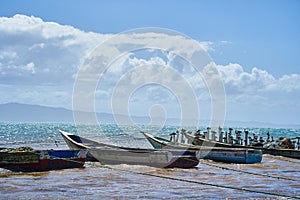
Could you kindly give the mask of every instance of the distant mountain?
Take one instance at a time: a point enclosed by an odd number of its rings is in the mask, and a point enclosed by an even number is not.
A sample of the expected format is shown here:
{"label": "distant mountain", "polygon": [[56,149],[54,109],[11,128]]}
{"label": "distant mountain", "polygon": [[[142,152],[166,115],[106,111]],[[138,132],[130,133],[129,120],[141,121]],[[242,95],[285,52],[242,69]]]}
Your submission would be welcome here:
{"label": "distant mountain", "polygon": [[[5,104],[0,104],[0,121],[3,122],[65,122],[70,123],[74,122],[73,111],[63,108],[58,108],[36,105],[23,104],[15,103],[7,103]],[[117,118],[119,123],[124,124],[128,123],[128,117],[124,115],[113,115],[109,113],[96,113],[97,119],[102,123],[115,123],[115,118]],[[97,121],[95,122],[95,113],[92,113],[80,111],[76,111],[76,122],[86,123],[97,123]],[[150,118],[146,117],[133,116],[132,119],[135,123],[146,124],[150,123]]]}
{"label": "distant mountain", "polygon": [[[36,105],[23,104],[15,103],[9,103],[5,104],[0,104],[0,121],[3,122],[53,122],[74,123],[73,111],[63,108],[58,108]],[[296,125],[276,124],[261,122],[250,121],[246,122],[229,120],[230,121],[225,121],[225,127],[255,127],[290,128],[300,128],[300,125]],[[111,123],[126,124],[130,124],[128,116],[117,114],[114,115],[109,113],[96,113],[97,119],[102,123]],[[95,114],[93,113],[78,111],[76,111],[76,122],[86,123],[97,123],[97,121],[95,122]],[[133,123],[142,124],[150,124],[151,120],[149,117],[139,116],[132,116],[129,118],[135,122]],[[165,124],[170,125],[175,125],[179,126],[181,123],[180,119],[171,118],[166,120]],[[200,123],[204,127],[209,125],[210,121],[208,120],[201,120]],[[162,119],[157,118],[152,119],[152,123],[159,125]]]}
{"label": "distant mountain", "polygon": [[69,122],[73,121],[72,113],[73,112],[64,108],[55,108],[43,106],[14,103],[8,103],[6,104],[0,104],[0,121],[9,122]]}

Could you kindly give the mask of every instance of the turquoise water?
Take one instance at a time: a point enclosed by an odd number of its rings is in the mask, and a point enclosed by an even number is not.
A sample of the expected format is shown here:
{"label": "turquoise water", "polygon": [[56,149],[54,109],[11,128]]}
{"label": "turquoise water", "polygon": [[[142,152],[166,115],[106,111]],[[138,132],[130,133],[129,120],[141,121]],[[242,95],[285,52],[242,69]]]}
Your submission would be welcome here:
{"label": "turquoise water", "polygon": [[[182,127],[172,126],[166,126],[162,128],[161,127],[140,125],[141,126],[119,126],[110,124],[104,125],[80,125],[57,123],[0,123],[0,147],[17,147],[27,145],[37,148],[42,148],[49,147],[53,148],[62,147],[67,148],[58,130],[62,130],[73,133],[92,138],[106,141],[112,143],[116,143],[121,145],[130,146],[130,145],[142,147],[152,147],[148,145],[146,140],[142,143],[138,140],[143,140],[144,138],[140,131],[148,132],[154,135],[160,135],[169,138],[170,133],[182,128]],[[266,133],[269,132],[275,139],[281,136],[292,138],[300,135],[300,129],[283,129],[261,128],[252,128],[238,127],[233,130],[242,130],[246,129],[250,132],[249,137],[254,133],[259,136],[266,138]],[[205,127],[183,127],[188,130],[193,131],[198,129],[205,130]],[[228,131],[227,126],[223,130]]]}
{"label": "turquoise water", "polygon": [[[218,163],[210,161],[201,161],[197,167],[192,169],[161,169],[142,166],[116,165],[102,165],[98,163],[87,162],[84,169],[73,169],[61,170],[39,173],[15,173],[0,168],[0,199],[71,199],[75,198],[90,199],[130,199],[134,198],[145,199],[175,199],[179,198],[190,199],[204,199],[249,198],[282,199],[281,195],[296,196],[300,197],[300,160],[264,155],[262,163],[247,165]],[[48,123],[0,123],[0,147],[11,147],[30,146],[36,149],[68,149],[58,130],[62,130],[74,133],[93,139],[124,146],[151,148],[151,146],[139,131],[146,131],[154,134],[168,137],[170,133],[182,127],[168,126],[163,128],[151,126],[128,126],[104,125],[100,126],[84,125],[76,126],[72,124]],[[281,136],[290,137],[300,136],[300,129],[274,129],[248,128],[249,132],[264,136],[269,131],[274,138]],[[229,186],[233,188],[244,188],[252,191],[247,191],[225,188],[221,186]],[[184,127],[188,130],[194,131],[197,127]],[[170,177],[169,179],[150,176],[150,175]],[[266,193],[279,194],[274,196]],[[215,186],[208,185],[204,183],[214,184]],[[201,131],[206,128],[200,127]],[[238,129],[243,130],[244,126]]]}

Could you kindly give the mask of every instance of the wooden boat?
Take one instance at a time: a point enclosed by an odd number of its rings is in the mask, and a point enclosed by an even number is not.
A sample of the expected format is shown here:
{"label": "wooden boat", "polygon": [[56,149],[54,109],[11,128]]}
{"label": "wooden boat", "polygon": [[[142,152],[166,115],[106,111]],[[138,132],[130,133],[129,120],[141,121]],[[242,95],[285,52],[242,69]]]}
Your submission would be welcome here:
{"label": "wooden boat", "polygon": [[192,152],[195,151],[198,159],[208,159],[220,162],[237,163],[243,163],[247,164],[258,163],[262,161],[262,151],[260,150],[240,148],[234,148],[236,149],[231,148],[202,146],[197,146],[189,144],[185,144],[177,142],[172,142],[169,140],[162,138],[153,136],[147,133],[142,132],[146,138],[151,144],[154,148],[159,149],[179,149],[188,151]]}
{"label": "wooden boat", "polygon": [[139,148],[121,147],[113,145],[103,143],[92,140],[70,133],[65,132],[60,130],[59,131],[68,145],[72,149],[88,149],[88,155],[102,163],[107,164],[122,164],[141,165],[145,165],[154,167],[169,168],[191,168],[197,166],[199,162],[197,158],[195,153],[186,155],[183,151],[169,151],[165,150],[145,149]]}
{"label": "wooden boat", "polygon": [[262,148],[263,153],[266,154],[277,156],[287,157],[290,158],[296,159],[300,159],[300,150],[292,149],[283,149],[267,148]]}
{"label": "wooden boat", "polygon": [[30,172],[37,172],[53,170],[71,168],[76,168],[83,167],[85,161],[86,155],[86,151],[82,150],[34,150],[30,148],[26,147],[20,147],[22,148],[10,149],[12,148],[4,149],[0,150],[0,167],[13,171]]}
{"label": "wooden boat", "polygon": [[193,135],[185,132],[184,135],[184,137],[186,137],[189,144],[191,144],[199,146],[206,146],[219,147],[236,148],[258,148],[254,146],[245,146],[237,144],[233,144],[216,141]]}
{"label": "wooden boat", "polygon": [[300,159],[300,150],[293,149],[273,148],[272,147],[268,148],[261,146],[251,146],[247,145],[247,146],[236,144],[232,144],[221,142],[216,141],[207,139],[200,137],[187,133],[184,134],[187,139],[188,143],[193,144],[199,146],[205,146],[233,148],[249,148],[261,150],[263,154],[268,154],[276,156],[280,156],[292,158],[296,159]]}

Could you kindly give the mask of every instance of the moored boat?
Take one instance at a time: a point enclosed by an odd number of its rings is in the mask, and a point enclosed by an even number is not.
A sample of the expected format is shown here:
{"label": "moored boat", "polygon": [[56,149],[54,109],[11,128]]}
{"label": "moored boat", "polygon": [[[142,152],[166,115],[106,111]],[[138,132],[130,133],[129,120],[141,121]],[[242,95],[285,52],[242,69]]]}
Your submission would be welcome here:
{"label": "moored boat", "polygon": [[197,157],[200,159],[207,159],[219,162],[234,163],[245,164],[249,164],[260,163],[262,160],[262,151],[253,149],[227,148],[215,147],[213,148],[201,148],[198,152]]}
{"label": "moored boat", "polygon": [[275,156],[279,156],[291,158],[296,159],[300,159],[300,150],[292,149],[284,149],[268,148],[263,148],[262,150],[264,154],[267,154]]}
{"label": "moored boat", "polygon": [[145,149],[139,148],[121,147],[113,145],[103,143],[89,139],[60,130],[59,131],[68,145],[72,149],[87,149],[90,157],[94,158],[100,162],[104,164],[124,164],[141,165],[145,165],[154,167],[169,168],[177,167],[178,168],[191,168],[197,166],[199,162],[197,158],[195,153],[187,155],[182,151],[169,151],[165,150]]}
{"label": "moored boat", "polygon": [[195,135],[185,132],[183,137],[186,137],[189,144],[192,144],[198,146],[207,146],[216,147],[237,148],[243,148],[247,149],[249,148],[254,149],[261,150],[263,154],[268,154],[276,156],[280,156],[292,158],[296,159],[300,159],[300,151],[299,149],[285,148],[281,148],[280,146],[274,147],[271,145],[264,145],[261,143],[259,143],[252,145],[246,143],[246,145],[243,145],[235,143],[229,143],[221,142],[209,139],[207,139],[198,135]]}
{"label": "moored boat", "polygon": [[82,150],[35,150],[29,147],[15,148],[17,149],[7,148],[0,150],[0,167],[13,171],[30,172],[37,172],[53,170],[61,169],[74,168],[79,168],[84,166],[86,155],[86,151]]}
{"label": "moored boat", "polygon": [[239,163],[243,163],[247,164],[258,163],[262,161],[262,151],[260,150],[240,148],[227,148],[221,147],[201,146],[197,146],[189,144],[185,144],[178,142],[171,141],[163,138],[153,136],[147,133],[143,132],[143,134],[153,147],[157,149],[176,149],[185,150],[189,152],[196,152],[198,159],[208,159],[220,162]]}

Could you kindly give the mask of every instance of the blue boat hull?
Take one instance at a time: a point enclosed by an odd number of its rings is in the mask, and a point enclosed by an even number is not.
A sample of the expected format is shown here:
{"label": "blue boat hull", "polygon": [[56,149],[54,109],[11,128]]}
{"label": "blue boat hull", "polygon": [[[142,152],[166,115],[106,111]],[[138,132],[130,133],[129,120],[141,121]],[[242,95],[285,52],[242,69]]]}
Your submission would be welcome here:
{"label": "blue boat hull", "polygon": [[220,148],[215,148],[211,150],[200,150],[197,157],[200,159],[207,159],[219,162],[233,163],[246,164],[251,164],[258,163],[262,161],[262,152],[257,150],[243,149],[235,149],[235,150]]}
{"label": "blue boat hull", "polygon": [[202,146],[198,146],[187,144],[183,144],[179,143],[169,142],[165,139],[159,138],[143,132],[144,135],[150,143],[155,149],[178,149],[185,150],[185,152],[196,153],[198,159],[207,159],[219,162],[235,163],[248,164],[258,163],[262,161],[262,151],[254,149],[236,148],[229,148]]}

